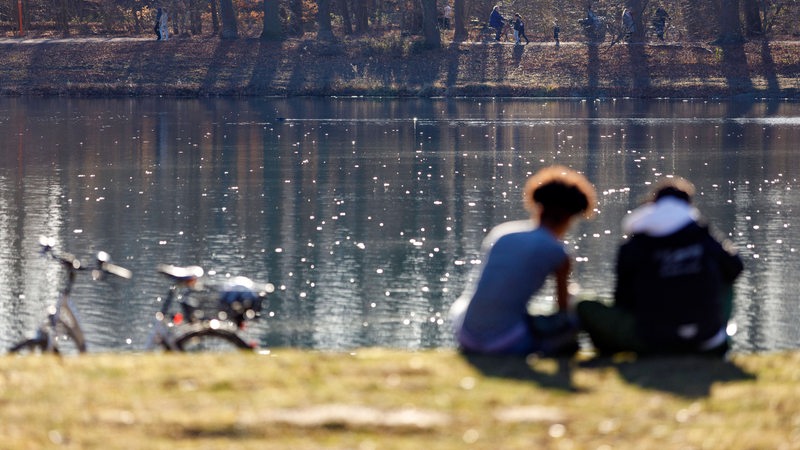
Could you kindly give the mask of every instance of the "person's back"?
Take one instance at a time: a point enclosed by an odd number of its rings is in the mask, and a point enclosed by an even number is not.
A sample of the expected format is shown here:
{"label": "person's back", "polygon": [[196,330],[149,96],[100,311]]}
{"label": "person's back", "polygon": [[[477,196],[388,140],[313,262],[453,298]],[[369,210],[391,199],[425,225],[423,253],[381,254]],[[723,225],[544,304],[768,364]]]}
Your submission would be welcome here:
{"label": "person's back", "polygon": [[468,330],[469,338],[477,342],[486,343],[487,347],[501,347],[510,330],[516,330],[524,334],[526,325],[524,321],[529,300],[543,285],[547,277],[563,264],[568,255],[562,244],[551,234],[540,227],[529,231],[511,233],[501,236],[492,247],[487,257],[487,261],[466,312],[463,324],[464,329]]}
{"label": "person's back", "polygon": [[[493,229],[484,240],[485,259],[476,284],[467,289],[452,306],[450,311],[456,339],[463,351],[496,354],[525,354],[536,352],[551,354],[563,351],[575,351],[575,336],[576,328],[567,316],[568,304],[567,284],[570,266],[570,259],[562,239],[571,224],[580,215],[590,216],[596,195],[592,186],[581,174],[562,166],[553,166],[541,170],[527,180],[524,190],[524,202],[531,215],[531,220],[504,223]],[[549,316],[530,316],[527,307],[529,302],[550,276],[554,276],[556,288],[556,303],[561,314]]]}
{"label": "person's back", "polygon": [[699,218],[699,212],[689,203],[695,189],[687,180],[679,179],[666,182],[655,190],[653,201],[633,211],[623,222],[623,231],[631,237],[619,248],[614,305],[609,307],[597,302],[580,302],[578,312],[583,326],[600,352],[634,351],[642,353],[707,352],[713,349],[727,349],[726,325],[730,315],[733,283],[743,268],[741,259],[727,242],[712,235]]}
{"label": "person's back", "polygon": [[[617,269],[617,287],[615,298],[617,306],[630,309],[636,318],[638,332],[649,345],[677,351],[694,348],[716,335],[725,325],[722,300],[723,286],[734,281],[724,277],[723,268],[736,265],[725,257],[718,242],[711,237],[707,227],[693,221],[668,235],[651,235],[645,231],[637,232],[620,248]],[[660,206],[673,201],[665,198]],[[724,271],[729,274],[736,269]]]}

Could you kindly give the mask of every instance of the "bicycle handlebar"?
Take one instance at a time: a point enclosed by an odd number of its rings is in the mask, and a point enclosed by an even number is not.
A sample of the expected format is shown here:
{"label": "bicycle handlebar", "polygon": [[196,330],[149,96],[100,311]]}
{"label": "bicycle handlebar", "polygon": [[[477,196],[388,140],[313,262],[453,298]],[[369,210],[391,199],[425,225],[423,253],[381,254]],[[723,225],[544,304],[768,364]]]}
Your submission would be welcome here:
{"label": "bicycle handlebar", "polygon": [[110,262],[110,255],[103,251],[97,252],[96,267],[93,269],[82,266],[80,260],[75,256],[69,253],[55,253],[55,240],[51,238],[40,237],[41,254],[45,255],[49,255],[54,259],[58,261],[70,271],[93,270],[98,270],[102,272],[126,279],[132,278],[132,272],[125,268]]}

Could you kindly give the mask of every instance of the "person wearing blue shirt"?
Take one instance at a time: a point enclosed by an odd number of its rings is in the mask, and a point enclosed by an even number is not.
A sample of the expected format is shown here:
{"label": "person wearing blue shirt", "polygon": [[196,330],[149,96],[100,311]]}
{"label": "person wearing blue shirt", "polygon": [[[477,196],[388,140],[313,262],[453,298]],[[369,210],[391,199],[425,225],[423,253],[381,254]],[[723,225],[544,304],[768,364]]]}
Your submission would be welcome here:
{"label": "person wearing blue shirt", "polygon": [[[562,240],[574,220],[582,214],[588,217],[592,214],[596,196],[593,186],[583,175],[563,166],[552,166],[541,170],[527,180],[524,190],[524,202],[531,215],[530,219],[502,224],[491,231],[484,241],[486,258],[475,286],[464,293],[454,304],[451,311],[456,338],[461,349],[469,353],[526,355],[532,353],[554,354],[566,349],[573,352],[578,348],[574,339],[577,327],[567,314],[569,294],[567,288],[571,260]],[[550,276],[555,276],[556,297],[559,313],[551,316],[534,316],[528,313],[528,304]]]}

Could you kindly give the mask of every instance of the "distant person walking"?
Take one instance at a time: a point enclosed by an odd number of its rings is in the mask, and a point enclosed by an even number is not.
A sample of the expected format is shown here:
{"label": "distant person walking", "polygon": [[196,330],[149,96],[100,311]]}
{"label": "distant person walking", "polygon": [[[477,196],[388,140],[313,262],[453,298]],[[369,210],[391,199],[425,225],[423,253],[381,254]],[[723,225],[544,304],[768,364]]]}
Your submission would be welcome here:
{"label": "distant person walking", "polygon": [[499,11],[499,5],[495,5],[493,9],[489,19],[489,26],[496,30],[496,41],[500,41],[501,34],[506,21]]}
{"label": "distant person walking", "polygon": [[528,45],[529,40],[525,34],[525,26],[520,14],[515,12],[515,18],[512,25],[514,31],[515,45],[521,45],[521,40],[523,37]]}
{"label": "distant person walking", "polygon": [[555,43],[556,47],[560,46],[560,27],[557,20],[556,19],[553,23],[553,36]]}
{"label": "distant person walking", "polygon": [[443,10],[444,24],[444,29],[449,30],[451,26],[453,15],[453,10],[449,3],[444,6]]}
{"label": "distant person walking", "polygon": [[666,24],[670,17],[666,10],[663,7],[659,6],[656,11],[653,20],[652,18],[652,23],[655,29],[658,38],[663,41],[666,28]]}
{"label": "distant person walking", "polygon": [[624,39],[629,40],[632,36],[635,31],[635,25],[633,15],[629,9],[624,9],[622,16],[622,23],[623,27]]}
{"label": "distant person walking", "polygon": [[161,24],[162,8],[157,8],[157,9],[154,27],[154,31],[158,40],[161,40],[161,30],[160,32]]}
{"label": "distant person walking", "polygon": [[159,21],[159,40],[168,40],[169,36],[168,23],[168,14],[166,8],[159,8],[160,12]]}

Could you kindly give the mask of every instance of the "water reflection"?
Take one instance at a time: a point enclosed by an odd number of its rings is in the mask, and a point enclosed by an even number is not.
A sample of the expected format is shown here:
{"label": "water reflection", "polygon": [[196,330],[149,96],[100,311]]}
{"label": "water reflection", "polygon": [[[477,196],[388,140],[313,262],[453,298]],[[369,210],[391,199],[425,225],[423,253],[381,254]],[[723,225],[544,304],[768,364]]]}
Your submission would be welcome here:
{"label": "water reflection", "polygon": [[[579,225],[567,240],[576,258],[574,278],[601,295],[611,296],[614,252],[621,236],[619,218],[635,207],[654,181],[670,174],[684,175],[697,183],[699,207],[741,247],[747,270],[737,286],[737,348],[747,350],[797,347],[795,296],[799,283],[792,271],[798,261],[796,152],[793,146],[800,135],[800,106],[790,102],[614,101],[283,99],[145,100],[1,99],[0,104],[0,214],[0,345],[31,331],[56,290],[57,272],[34,254],[39,234],[54,235],[71,251],[87,256],[102,248],[136,273],[134,281],[107,288],[86,283],[77,287],[92,349],[142,349],[156,298],[167,288],[154,270],[156,263],[199,264],[221,276],[239,274],[271,281],[281,288],[270,302],[268,314],[252,331],[261,344],[337,349],[374,345],[414,348],[453,345],[444,314],[467,282],[484,233],[496,223],[523,216],[519,192],[526,177],[544,164],[563,163],[587,174],[602,194],[598,219]],[[548,308],[547,294],[536,305]]]}

